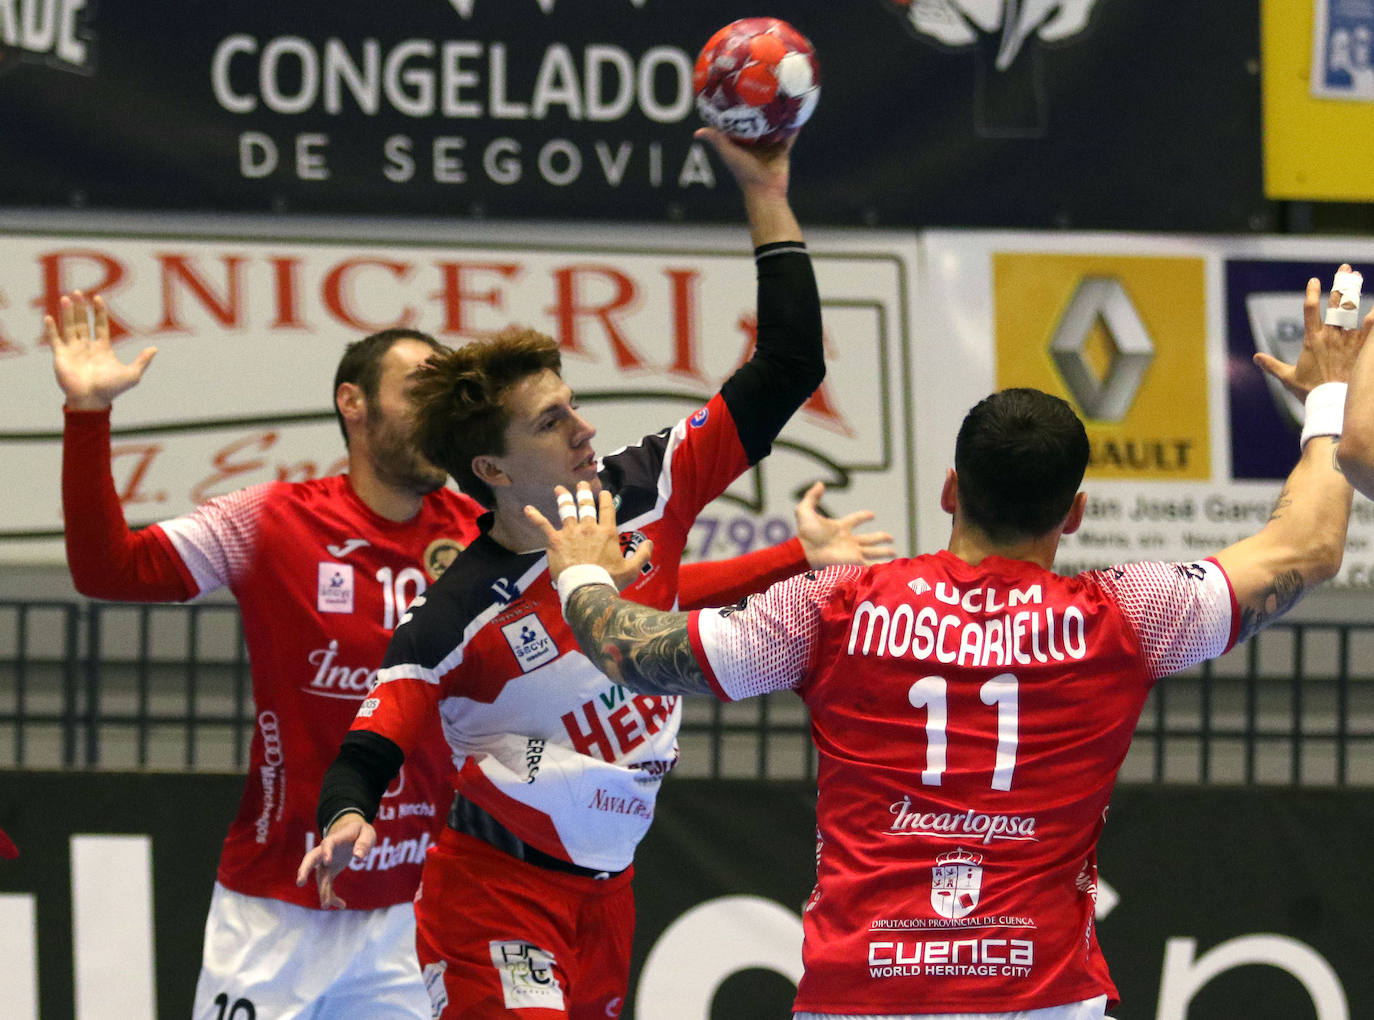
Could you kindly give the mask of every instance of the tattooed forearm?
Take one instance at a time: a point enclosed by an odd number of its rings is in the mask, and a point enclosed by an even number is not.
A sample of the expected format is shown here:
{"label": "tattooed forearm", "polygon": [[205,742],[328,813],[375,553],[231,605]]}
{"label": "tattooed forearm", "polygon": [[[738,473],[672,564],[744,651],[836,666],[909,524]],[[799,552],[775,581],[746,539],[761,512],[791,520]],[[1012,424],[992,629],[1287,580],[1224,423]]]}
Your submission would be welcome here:
{"label": "tattooed forearm", "polygon": [[1269,517],[1270,522],[1276,520],[1283,516],[1284,512],[1291,506],[1292,500],[1289,484],[1285,482],[1277,498],[1274,506]]}
{"label": "tattooed forearm", "polygon": [[1238,642],[1246,640],[1263,627],[1284,614],[1302,598],[1305,588],[1302,574],[1295,569],[1274,577],[1271,587],[1256,601],[1243,607]]}
{"label": "tattooed forearm", "polygon": [[660,695],[709,694],[710,688],[691,650],[687,632],[687,614],[658,611],[620,599],[611,587],[604,585],[585,585],[574,592],[565,610],[565,616],[583,651],[598,668],[614,681],[641,693]]}

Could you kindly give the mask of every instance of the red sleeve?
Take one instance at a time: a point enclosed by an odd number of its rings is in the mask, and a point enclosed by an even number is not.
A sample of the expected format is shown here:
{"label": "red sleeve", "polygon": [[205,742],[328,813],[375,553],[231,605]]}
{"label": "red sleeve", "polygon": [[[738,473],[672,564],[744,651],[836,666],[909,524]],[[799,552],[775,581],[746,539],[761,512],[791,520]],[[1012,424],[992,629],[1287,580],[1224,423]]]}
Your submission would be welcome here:
{"label": "red sleeve", "polygon": [[154,527],[133,533],[127,526],[111,473],[110,410],[91,412],[65,410],[62,473],[62,494],[67,562],[76,590],[89,597],[131,601],[185,601],[199,592],[178,558],[163,543],[160,529]]}
{"label": "red sleeve", "polygon": [[684,610],[721,607],[734,604],[745,596],[760,593],[772,584],[806,570],[808,566],[799,538],[794,539],[728,560],[683,564],[679,575],[679,609]]}

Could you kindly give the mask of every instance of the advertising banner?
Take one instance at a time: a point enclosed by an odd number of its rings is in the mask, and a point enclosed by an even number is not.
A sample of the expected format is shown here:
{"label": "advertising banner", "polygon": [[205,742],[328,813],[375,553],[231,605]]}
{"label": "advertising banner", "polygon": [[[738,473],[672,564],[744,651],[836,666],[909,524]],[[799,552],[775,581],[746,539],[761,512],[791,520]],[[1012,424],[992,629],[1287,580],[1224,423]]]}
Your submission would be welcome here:
{"label": "advertising banner", "polygon": [[[1350,834],[1374,825],[1370,800],[1364,791],[1129,787],[1117,791],[1100,846],[1097,933],[1122,998],[1116,1020],[1346,1019],[1371,1015],[1374,998],[1363,920],[1374,906],[1359,854],[1351,852]],[[134,1020],[187,1016],[199,965],[201,937],[221,836],[237,802],[239,777],[174,774],[13,773],[6,788],[22,791],[0,805],[0,821],[20,849],[17,860],[0,860],[0,942],[8,950],[0,984],[7,1020],[62,1015],[87,1020],[117,1014]],[[788,1015],[800,970],[802,910],[815,878],[814,787],[800,782],[669,780],[636,862],[637,923],[627,1020],[775,1020]],[[930,909],[930,888],[916,888],[911,900]],[[883,932],[875,954],[892,953],[893,933]],[[915,981],[911,975],[878,976],[874,980]],[[123,965],[111,965],[111,945]]]}
{"label": "advertising banner", "polygon": [[[1324,295],[1339,263],[1374,264],[1374,247],[1364,240],[984,233],[926,232],[920,348],[913,358],[922,409],[917,443],[918,531],[926,542],[938,541],[947,525],[938,492],[952,457],[952,436],[964,412],[992,389],[1028,385],[1062,396],[1084,419],[1091,446],[1084,525],[1061,543],[1056,569],[1063,573],[1137,560],[1188,560],[1206,556],[1257,531],[1270,516],[1282,482],[1298,459],[1301,407],[1252,363],[1259,350],[1293,363],[1301,346],[1303,294],[1309,277],[1321,279]],[[1342,569],[1334,586],[1365,589],[1374,584],[1374,505],[1357,495]],[[960,351],[957,370],[949,362],[951,346]]]}
{"label": "advertising banner", "polygon": [[706,145],[694,140],[693,68],[698,52],[717,29],[749,13],[786,18],[815,44],[823,94],[796,148],[793,195],[804,222],[852,226],[962,226],[1239,231],[1262,229],[1270,215],[1261,188],[1256,0],[1159,0],[1149,4],[1080,0],[1022,3],[1005,0],[778,0],[761,13],[719,0],[404,0],[386,5],[341,0],[324,13],[308,0],[242,0],[233,4],[14,0],[0,5],[0,205],[27,206],[655,222],[734,220],[738,195]]}
{"label": "advertising banner", "polygon": [[[102,292],[119,355],[126,363],[151,344],[159,351],[141,384],[117,399],[112,415],[114,480],[128,520],[138,526],[186,512],[205,499],[256,483],[335,474],[345,466],[331,382],[345,343],[390,326],[418,328],[456,345],[515,321],[549,333],[561,345],[564,375],[598,431],[593,447],[604,454],[692,414],[748,356],[754,340],[755,273],[746,229],[680,227],[669,234],[624,228],[587,234],[495,228],[448,233],[417,224],[337,223],[334,235],[241,230],[239,235],[14,232],[3,235],[6,257],[0,265],[0,462],[7,477],[27,480],[0,500],[0,562],[61,563],[61,401],[40,322],[65,292]],[[698,519],[689,556],[721,559],[790,537],[797,497],[816,479],[829,486],[823,506],[832,514],[870,507],[903,544],[914,543],[905,511],[914,484],[910,469],[909,297],[918,249],[913,238],[867,232],[813,240],[827,333],[827,379],[784,431],[771,454]]]}
{"label": "advertising banner", "polygon": [[1374,153],[1374,11],[1368,0],[1262,0],[1263,130],[1264,191],[1269,199],[1366,202],[1374,198],[1374,174],[1369,170]]}

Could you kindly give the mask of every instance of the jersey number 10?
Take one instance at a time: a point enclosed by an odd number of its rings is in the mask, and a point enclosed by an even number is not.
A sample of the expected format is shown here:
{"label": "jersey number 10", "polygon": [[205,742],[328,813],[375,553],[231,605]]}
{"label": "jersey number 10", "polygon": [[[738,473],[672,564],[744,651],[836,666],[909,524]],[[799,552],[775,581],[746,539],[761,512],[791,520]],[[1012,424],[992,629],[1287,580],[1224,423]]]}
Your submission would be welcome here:
{"label": "jersey number 10", "polygon": [[[1015,674],[1002,673],[985,682],[980,689],[980,698],[985,705],[996,706],[998,739],[991,785],[994,790],[1007,791],[1011,789],[1018,744],[1018,683]],[[948,708],[946,679],[939,676],[926,676],[914,683],[909,690],[909,701],[914,707],[927,709],[925,729],[927,743],[926,766],[922,773],[923,785],[940,786],[946,766]]]}

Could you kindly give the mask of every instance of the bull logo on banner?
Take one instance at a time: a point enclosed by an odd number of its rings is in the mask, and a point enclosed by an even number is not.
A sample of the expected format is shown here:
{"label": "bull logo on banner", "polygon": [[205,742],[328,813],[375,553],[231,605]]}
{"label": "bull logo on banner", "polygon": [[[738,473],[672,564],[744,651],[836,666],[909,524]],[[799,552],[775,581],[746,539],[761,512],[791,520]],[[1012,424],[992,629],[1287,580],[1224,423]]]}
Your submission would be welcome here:
{"label": "bull logo on banner", "polygon": [[1097,0],[884,0],[903,14],[916,35],[941,47],[958,51],[974,49],[977,62],[975,128],[979,137],[1042,138],[1046,133],[1048,123],[1047,100],[1038,48],[1027,42],[1062,44],[1084,33]]}
{"label": "bull logo on banner", "polygon": [[967,916],[976,908],[980,898],[982,871],[982,855],[959,848],[953,851],[937,856],[932,872],[931,889],[931,903],[935,910],[946,919],[956,920]]}

